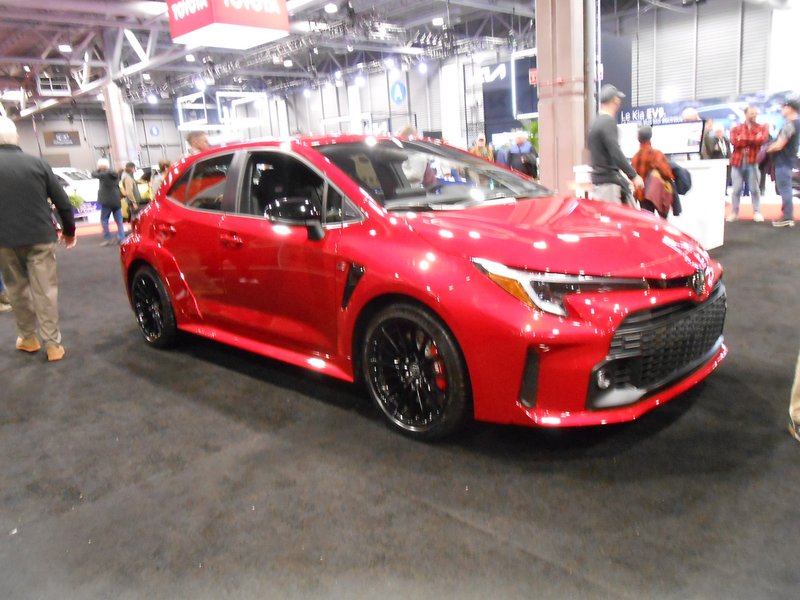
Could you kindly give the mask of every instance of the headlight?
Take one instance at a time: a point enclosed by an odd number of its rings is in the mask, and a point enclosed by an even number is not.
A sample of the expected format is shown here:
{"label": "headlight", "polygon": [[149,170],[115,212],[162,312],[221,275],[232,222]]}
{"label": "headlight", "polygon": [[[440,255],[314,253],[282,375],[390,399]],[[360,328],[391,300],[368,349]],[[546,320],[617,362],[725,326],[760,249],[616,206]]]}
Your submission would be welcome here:
{"label": "headlight", "polygon": [[473,257],[472,262],[490,279],[510,294],[532,308],[538,309],[548,313],[560,316],[568,316],[563,298],[574,294],[623,290],[644,290],[649,288],[649,284],[644,278],[630,279],[598,277],[585,275],[570,275],[532,272],[510,268],[500,263]]}

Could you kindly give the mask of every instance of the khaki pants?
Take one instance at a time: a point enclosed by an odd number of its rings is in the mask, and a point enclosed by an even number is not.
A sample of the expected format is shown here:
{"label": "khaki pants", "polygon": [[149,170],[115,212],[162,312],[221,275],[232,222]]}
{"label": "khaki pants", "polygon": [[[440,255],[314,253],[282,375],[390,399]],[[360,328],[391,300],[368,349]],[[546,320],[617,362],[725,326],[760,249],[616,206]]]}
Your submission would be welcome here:
{"label": "khaki pants", "polygon": [[39,338],[45,347],[61,344],[61,336],[58,323],[58,288],[57,284],[56,243],[49,243],[13,248],[0,247],[0,267],[15,316],[18,336],[24,338],[36,337],[38,328]]}
{"label": "khaki pants", "polygon": [[792,419],[795,424],[800,424],[800,355],[798,355],[798,359],[795,374],[791,395],[789,411]]}

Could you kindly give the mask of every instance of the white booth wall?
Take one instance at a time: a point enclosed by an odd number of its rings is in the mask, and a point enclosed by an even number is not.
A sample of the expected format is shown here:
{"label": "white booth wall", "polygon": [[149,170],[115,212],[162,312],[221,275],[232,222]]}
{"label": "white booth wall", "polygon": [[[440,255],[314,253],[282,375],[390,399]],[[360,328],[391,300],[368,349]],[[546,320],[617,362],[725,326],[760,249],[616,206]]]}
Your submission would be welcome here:
{"label": "white booth wall", "polygon": [[[17,121],[21,149],[27,153],[44,158],[54,167],[71,167],[83,169],[94,169],[99,158],[108,156],[110,143],[108,127],[104,114],[75,115],[71,123],[66,115],[52,112],[45,112],[36,116],[36,133],[30,118]],[[154,164],[163,159],[173,160],[182,155],[182,137],[176,126],[171,113],[167,114],[143,114],[135,115],[136,137],[140,155],[126,158],[142,166]],[[72,146],[51,146],[46,143],[46,132],[77,132],[80,144]]]}

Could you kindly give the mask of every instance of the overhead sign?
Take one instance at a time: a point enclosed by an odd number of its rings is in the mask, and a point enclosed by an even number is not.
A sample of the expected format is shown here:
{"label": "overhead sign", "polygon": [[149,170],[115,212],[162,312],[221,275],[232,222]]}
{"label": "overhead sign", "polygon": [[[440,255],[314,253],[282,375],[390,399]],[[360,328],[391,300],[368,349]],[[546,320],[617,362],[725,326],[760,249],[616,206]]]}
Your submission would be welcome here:
{"label": "overhead sign", "polygon": [[49,132],[43,132],[43,136],[46,146],[81,146],[79,131],[51,131]]}
{"label": "overhead sign", "polygon": [[406,86],[400,81],[396,81],[391,85],[390,92],[391,98],[394,103],[400,105],[405,101],[407,94]]}
{"label": "overhead sign", "polygon": [[167,0],[171,35],[175,43],[197,46],[205,46],[235,49],[245,49],[270,42],[289,35],[289,23],[285,0]]}

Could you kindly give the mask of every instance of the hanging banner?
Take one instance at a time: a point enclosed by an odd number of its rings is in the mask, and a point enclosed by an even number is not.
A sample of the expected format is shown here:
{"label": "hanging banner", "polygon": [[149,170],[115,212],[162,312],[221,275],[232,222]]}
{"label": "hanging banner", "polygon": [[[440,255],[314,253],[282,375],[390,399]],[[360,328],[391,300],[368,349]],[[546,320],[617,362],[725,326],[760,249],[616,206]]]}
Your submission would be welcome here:
{"label": "hanging banner", "polygon": [[168,0],[168,10],[171,36],[175,43],[191,45],[235,49],[245,49],[270,42],[289,35],[289,21],[285,0]]}

